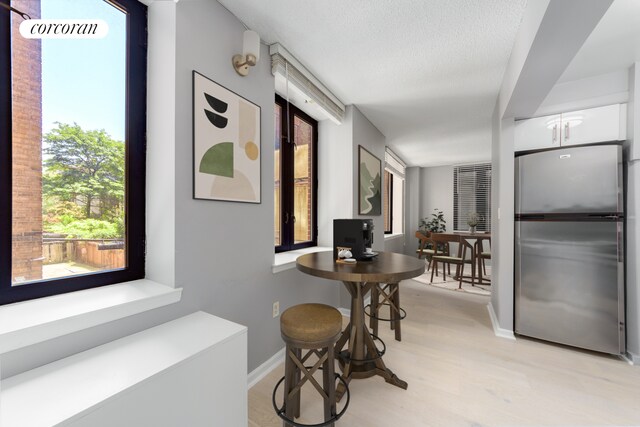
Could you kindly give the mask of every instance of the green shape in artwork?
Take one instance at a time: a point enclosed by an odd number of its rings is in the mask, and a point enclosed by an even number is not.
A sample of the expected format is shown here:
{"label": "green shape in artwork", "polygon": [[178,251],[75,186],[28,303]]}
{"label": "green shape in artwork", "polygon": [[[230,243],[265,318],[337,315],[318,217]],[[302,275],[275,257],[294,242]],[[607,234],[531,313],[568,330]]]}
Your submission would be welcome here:
{"label": "green shape in artwork", "polygon": [[209,174],[227,177],[233,177],[234,166],[233,149],[233,142],[223,142],[213,146],[207,150],[201,160],[199,168],[199,172]]}

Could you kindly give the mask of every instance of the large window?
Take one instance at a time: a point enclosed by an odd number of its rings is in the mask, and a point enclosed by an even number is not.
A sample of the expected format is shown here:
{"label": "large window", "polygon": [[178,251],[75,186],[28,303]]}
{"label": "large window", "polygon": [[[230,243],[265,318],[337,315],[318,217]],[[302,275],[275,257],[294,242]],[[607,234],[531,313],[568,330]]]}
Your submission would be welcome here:
{"label": "large window", "polygon": [[275,230],[275,249],[279,252],[316,245],[317,239],[317,122],[300,110],[280,97],[276,96],[275,111],[275,129],[274,184],[275,210],[274,214]]}
{"label": "large window", "polygon": [[470,228],[469,219],[475,216],[477,221],[476,231],[491,231],[491,163],[478,164],[464,165],[454,167],[454,230],[462,231],[466,231]]}
{"label": "large window", "polygon": [[389,170],[385,169],[384,174],[384,183],[383,181],[384,189],[383,213],[384,221],[384,234],[393,234],[393,174]]}
{"label": "large window", "polygon": [[0,303],[4,304],[130,280],[144,277],[144,218],[146,99],[146,7],[136,0],[11,0],[10,5],[36,19],[101,19],[108,24],[108,34],[101,39],[49,38],[40,40],[23,38],[19,32],[20,16],[0,7],[0,215]]}
{"label": "large window", "polygon": [[387,148],[385,154],[384,189],[383,211],[385,234],[393,234],[404,233],[404,185],[406,165],[394,152]]}

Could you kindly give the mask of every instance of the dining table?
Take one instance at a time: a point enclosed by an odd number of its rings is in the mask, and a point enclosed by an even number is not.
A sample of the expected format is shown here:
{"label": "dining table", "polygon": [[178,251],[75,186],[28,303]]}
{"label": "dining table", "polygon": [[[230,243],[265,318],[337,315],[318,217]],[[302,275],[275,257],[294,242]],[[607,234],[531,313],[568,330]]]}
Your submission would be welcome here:
{"label": "dining table", "polygon": [[[490,245],[491,235],[489,232],[443,232],[437,234],[453,238],[460,238],[460,244],[458,248],[458,257],[464,258],[467,248],[470,252],[471,268],[471,276],[464,275],[464,271],[461,271],[463,281],[470,282],[473,286],[477,280],[479,285],[488,280],[483,278],[481,273],[482,265],[482,260],[481,255],[483,248],[483,242],[488,241]],[[456,275],[455,280],[460,278]]]}
{"label": "dining table", "polygon": [[[384,347],[381,351],[375,342],[380,340],[372,335],[365,322],[365,311],[364,298],[377,284],[397,284],[402,280],[413,278],[423,274],[426,266],[424,260],[392,252],[379,252],[373,259],[352,264],[337,263],[332,252],[318,252],[303,255],[297,258],[296,265],[298,270],[313,276],[342,282],[351,296],[350,317],[348,324],[344,329],[335,346],[335,354],[342,370],[342,377],[347,384],[353,379],[367,378],[378,375],[384,378],[386,382],[407,390],[408,383],[395,375],[383,362]],[[340,399],[345,390],[341,383],[337,390],[337,398]],[[399,295],[395,301],[399,306]]]}

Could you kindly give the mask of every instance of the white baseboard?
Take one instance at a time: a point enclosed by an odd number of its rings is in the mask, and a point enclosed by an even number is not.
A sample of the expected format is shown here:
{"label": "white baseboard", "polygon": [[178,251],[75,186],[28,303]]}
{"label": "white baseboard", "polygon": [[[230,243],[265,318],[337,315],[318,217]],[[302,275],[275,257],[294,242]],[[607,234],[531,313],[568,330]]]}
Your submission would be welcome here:
{"label": "white baseboard", "polygon": [[627,351],[627,352],[623,357],[629,364],[633,365],[640,366],[640,355]]}
{"label": "white baseboard", "polygon": [[[342,315],[346,317],[350,317],[350,308],[338,307],[339,312],[340,311]],[[364,306],[366,306],[371,303],[370,302],[371,300],[370,301],[371,296],[369,294],[364,300]]]}
{"label": "white baseboard", "polygon": [[283,362],[285,357],[285,349],[284,347],[266,361],[251,372],[248,376],[248,389],[250,389],[258,382],[262,379]]}
{"label": "white baseboard", "polygon": [[497,317],[490,301],[487,306],[489,313],[494,332],[497,337],[514,340],[516,339],[514,334],[512,330],[504,329],[505,328],[500,328],[497,319]]}

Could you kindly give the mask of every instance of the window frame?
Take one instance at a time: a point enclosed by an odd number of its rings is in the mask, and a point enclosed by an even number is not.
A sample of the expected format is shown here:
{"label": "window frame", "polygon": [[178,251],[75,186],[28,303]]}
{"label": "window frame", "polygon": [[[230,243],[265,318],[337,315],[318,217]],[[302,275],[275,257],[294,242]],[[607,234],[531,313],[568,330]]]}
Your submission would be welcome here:
{"label": "window frame", "polygon": [[0,305],[29,300],[145,278],[145,194],[146,166],[147,22],[147,7],[137,0],[104,0],[126,14],[127,45],[126,53],[125,144],[125,180],[126,268],[71,276],[58,279],[46,279],[13,286],[12,281],[12,162],[12,120],[11,25],[11,12],[0,8],[0,142],[0,175],[0,252]]}
{"label": "window frame", "polygon": [[[281,232],[280,245],[275,247],[276,253],[317,246],[318,225],[317,221],[318,179],[318,122],[293,104],[276,94],[274,102],[281,107],[281,133],[280,150],[281,154],[280,163],[280,228]],[[296,115],[312,126],[312,163],[311,167],[312,203],[311,219],[312,223],[311,240],[295,244],[294,221],[285,224],[284,218],[285,212],[294,212],[294,145],[287,143],[286,139],[289,134],[295,137],[294,128],[294,119]],[[287,123],[290,128],[287,130]]]}
{"label": "window frame", "polygon": [[389,229],[386,229],[386,225],[385,227],[384,234],[388,235],[393,233],[393,205],[394,197],[393,184],[394,176],[393,172],[385,168],[384,171],[385,177],[388,173],[389,179],[388,184],[385,185],[385,197],[388,201],[387,208],[383,214],[384,219],[384,215],[388,215],[388,219]]}

